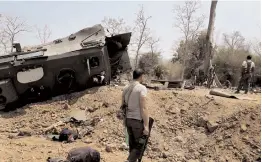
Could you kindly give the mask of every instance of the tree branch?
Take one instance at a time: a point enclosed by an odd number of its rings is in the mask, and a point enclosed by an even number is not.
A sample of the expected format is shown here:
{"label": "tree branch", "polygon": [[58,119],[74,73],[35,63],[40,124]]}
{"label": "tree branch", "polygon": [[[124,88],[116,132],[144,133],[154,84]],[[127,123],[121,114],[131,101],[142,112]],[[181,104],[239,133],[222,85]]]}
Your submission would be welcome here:
{"label": "tree branch", "polygon": [[137,19],[135,21],[135,29],[133,30],[137,30],[138,36],[135,43],[137,45],[136,52],[135,64],[136,68],[138,64],[138,60],[140,49],[148,42],[150,38],[150,29],[148,27],[148,20],[153,17],[150,16],[146,17],[145,17],[144,13],[144,9],[142,5],[138,13],[137,14]]}
{"label": "tree branch", "polygon": [[224,33],[223,35],[224,39],[224,43],[232,50],[237,50],[245,47],[244,46],[245,39],[241,34],[239,31],[236,31],[234,32],[230,35]]}
{"label": "tree branch", "polygon": [[102,19],[102,24],[104,28],[110,32],[105,31],[111,35],[114,35],[128,32],[130,29],[130,28],[126,23],[123,18],[117,18],[119,19],[104,17],[103,21]]}
{"label": "tree branch", "polygon": [[[200,7],[199,2],[197,1],[185,1],[183,5],[175,6],[175,8],[173,10],[176,15],[175,18],[176,22],[175,23],[175,27],[177,28],[183,33],[185,42],[184,42],[182,47],[179,50],[180,56],[178,57],[182,58],[182,60],[185,68],[186,61],[189,59],[190,52],[188,52],[189,46],[188,44],[195,39],[199,32],[204,22],[205,17],[203,15],[201,16],[196,16],[197,12],[197,11]],[[185,72],[182,72],[182,78],[184,74],[183,73]],[[180,55],[182,54],[183,56]]]}
{"label": "tree branch", "polygon": [[37,37],[40,41],[42,44],[48,43],[47,42],[50,37],[52,32],[51,31],[47,25],[45,25],[42,29],[36,26],[35,29],[36,27]]}
{"label": "tree branch", "polygon": [[[18,34],[28,31],[28,27],[27,27],[25,22],[23,21],[18,17],[12,17],[6,16],[4,17],[2,16],[4,20],[2,22],[2,32],[1,37],[2,37],[0,42],[3,47],[4,45],[5,53],[11,52],[13,51],[13,47],[12,45],[14,42]],[[10,50],[7,49],[11,48],[10,49]]]}

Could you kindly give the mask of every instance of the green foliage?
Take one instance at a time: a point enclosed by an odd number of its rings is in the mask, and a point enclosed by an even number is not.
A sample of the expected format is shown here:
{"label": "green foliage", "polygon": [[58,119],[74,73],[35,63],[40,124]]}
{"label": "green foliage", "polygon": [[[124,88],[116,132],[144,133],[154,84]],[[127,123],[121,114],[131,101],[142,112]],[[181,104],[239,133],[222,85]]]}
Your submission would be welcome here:
{"label": "green foliage", "polygon": [[138,67],[142,69],[148,74],[152,74],[154,72],[154,68],[159,64],[160,57],[160,53],[145,53],[144,55],[143,53],[139,60],[138,65]]}
{"label": "green foliage", "polygon": [[193,58],[197,60],[203,60],[204,56],[203,49],[206,37],[206,32],[204,31],[197,36],[195,40],[189,40],[187,43],[187,48],[186,50],[186,45],[185,41],[182,40],[180,43],[178,48],[177,49],[175,55],[174,53],[174,58],[176,58],[176,60],[181,61],[184,59],[189,60]]}
{"label": "green foliage", "polygon": [[158,80],[159,79],[164,79],[164,77],[169,75],[168,72],[168,70],[164,65],[160,64],[158,65],[154,68],[154,73]]}
{"label": "green foliage", "polygon": [[260,74],[261,70],[261,66],[260,57],[252,54],[252,53],[246,50],[237,50],[231,51],[233,50],[225,47],[222,47],[217,50],[215,55],[214,56],[213,63],[216,64],[216,73],[218,76],[218,77],[222,84],[227,80],[229,80],[232,84],[233,86],[237,86],[238,82],[240,78],[241,68],[242,62],[247,59],[245,58],[249,55],[252,55],[252,61],[255,63],[256,69],[255,67],[255,72],[256,74]]}
{"label": "green foliage", "polygon": [[195,69],[199,67],[202,63],[204,59],[204,54],[203,49],[205,45],[206,33],[206,31],[203,31],[197,36],[195,40],[189,40],[186,45],[185,41],[181,41],[178,48],[177,49],[173,59],[172,60],[173,63],[176,62],[183,64],[184,60],[185,62],[185,70],[184,75],[186,78],[190,78],[190,73],[192,69]]}
{"label": "green foliage", "polygon": [[[216,73],[218,77],[222,84],[227,80],[231,82],[233,86],[237,86],[240,76],[242,62],[245,60],[248,55],[253,55],[252,60],[255,64],[255,75],[260,75],[261,71],[261,57],[258,55],[254,55],[250,50],[248,44],[243,41],[238,44],[237,48],[230,44],[234,38],[226,37],[229,43],[225,43],[225,46],[219,47],[213,47],[214,54],[212,63],[216,65]],[[204,60],[205,54],[203,50],[205,47],[206,32],[204,31],[199,34],[195,40],[188,41],[187,49],[184,41],[181,41],[172,60],[173,63],[179,63],[183,65],[184,60],[185,62],[185,69],[184,74],[185,78],[190,78],[191,74],[190,73],[192,69],[199,69],[202,64]],[[200,71],[196,71],[197,73]],[[241,33],[236,33],[239,34]]]}
{"label": "green foliage", "polygon": [[169,71],[167,67],[162,64],[161,61],[160,53],[145,53],[140,57],[138,67],[144,70],[147,75],[154,78],[159,79],[163,79],[169,75]]}

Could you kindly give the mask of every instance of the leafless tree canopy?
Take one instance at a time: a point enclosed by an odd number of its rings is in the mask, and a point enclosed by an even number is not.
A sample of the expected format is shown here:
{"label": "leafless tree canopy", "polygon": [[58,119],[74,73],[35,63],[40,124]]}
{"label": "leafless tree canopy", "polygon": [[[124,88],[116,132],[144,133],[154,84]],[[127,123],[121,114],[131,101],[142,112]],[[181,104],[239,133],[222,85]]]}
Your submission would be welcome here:
{"label": "leafless tree canopy", "polygon": [[184,35],[184,38],[186,41],[190,39],[193,40],[196,36],[204,23],[205,17],[204,15],[198,16],[196,16],[197,11],[200,7],[200,5],[198,1],[185,1],[184,5],[181,5],[175,6],[174,11],[175,15],[176,13],[175,20],[175,27],[176,27],[181,30],[181,31]]}
{"label": "leafless tree canopy", "polygon": [[224,42],[226,46],[233,50],[237,50],[244,47],[245,38],[243,37],[239,31],[236,31],[231,34],[223,34],[223,36]]}
{"label": "leafless tree canopy", "polygon": [[261,56],[261,42],[257,42],[257,40],[252,46],[253,50],[255,53],[256,54],[259,56]]}
{"label": "leafless tree canopy", "polygon": [[9,43],[8,39],[6,35],[3,31],[0,31],[0,54],[3,54],[8,52]]}
{"label": "leafless tree canopy", "polygon": [[162,52],[160,51],[159,51],[158,46],[159,41],[160,43],[160,38],[158,38],[150,37],[150,38],[147,43],[149,48],[150,48],[151,54],[158,53],[156,52]]}
{"label": "leafless tree canopy", "polygon": [[[183,54],[183,64],[184,68],[185,68],[187,60],[190,59],[189,56],[189,52],[188,50],[189,46],[189,42],[195,40],[200,31],[205,19],[205,15],[197,16],[197,12],[200,7],[200,3],[197,1],[185,1],[183,5],[181,5],[175,6],[174,11],[175,15],[175,27],[177,28],[183,33],[184,37],[184,45]],[[182,75],[182,79],[184,76],[184,70],[186,69],[183,69]]]}
{"label": "leafless tree canopy", "polygon": [[13,48],[12,44],[15,42],[17,35],[23,32],[24,32],[28,31],[28,27],[25,22],[18,17],[3,16],[1,17],[2,19],[0,29],[0,43],[2,48],[4,49],[5,53],[9,52],[13,52]]}
{"label": "leafless tree canopy", "polygon": [[108,33],[111,35],[121,34],[122,33],[129,32],[130,28],[126,23],[123,18],[117,18],[119,19],[105,17],[102,21],[102,24],[105,28],[107,32],[108,29]]}
{"label": "leafless tree canopy", "polygon": [[119,34],[132,31],[132,39],[130,43],[133,47],[131,50],[134,51],[135,55],[135,67],[139,66],[138,65],[139,58],[140,54],[140,50],[145,47],[149,49],[151,54],[152,54],[152,58],[154,53],[159,53],[160,49],[158,48],[158,44],[160,40],[159,38],[156,38],[152,36],[150,29],[148,25],[148,21],[150,20],[151,16],[145,16],[145,14],[143,6],[141,5],[139,10],[136,14],[136,17],[133,28],[132,30],[130,26],[128,26],[124,20],[125,19],[120,18],[114,19],[116,18],[110,18],[106,17],[102,20],[102,24],[107,32],[111,35]]}
{"label": "leafless tree canopy", "polygon": [[148,26],[148,20],[152,17],[150,16],[145,16],[144,9],[142,5],[141,7],[138,13],[137,12],[137,17],[135,21],[134,33],[137,33],[137,35],[134,40],[133,44],[137,45],[136,46],[136,51],[135,64],[136,68],[138,64],[139,53],[141,48],[149,41],[151,37],[150,36],[150,28]]}
{"label": "leafless tree canopy", "polygon": [[40,42],[44,44],[45,43],[47,43],[50,37],[52,32],[51,31],[50,29],[46,24],[42,29],[36,26],[37,36],[37,37],[40,41]]}

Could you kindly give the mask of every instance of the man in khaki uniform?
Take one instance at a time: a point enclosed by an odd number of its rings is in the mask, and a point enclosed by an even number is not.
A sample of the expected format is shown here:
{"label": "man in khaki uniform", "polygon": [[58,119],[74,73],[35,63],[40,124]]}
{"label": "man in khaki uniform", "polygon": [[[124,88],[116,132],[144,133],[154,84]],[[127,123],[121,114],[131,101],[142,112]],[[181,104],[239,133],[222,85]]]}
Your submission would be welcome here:
{"label": "man in khaki uniform", "polygon": [[247,60],[245,61],[243,61],[242,65],[241,74],[241,78],[239,82],[238,88],[236,92],[236,93],[240,93],[240,91],[242,87],[242,85],[246,95],[248,92],[250,82],[252,77],[253,77],[255,65],[253,61],[251,60],[252,58],[253,57],[249,55],[248,57],[247,55]]}

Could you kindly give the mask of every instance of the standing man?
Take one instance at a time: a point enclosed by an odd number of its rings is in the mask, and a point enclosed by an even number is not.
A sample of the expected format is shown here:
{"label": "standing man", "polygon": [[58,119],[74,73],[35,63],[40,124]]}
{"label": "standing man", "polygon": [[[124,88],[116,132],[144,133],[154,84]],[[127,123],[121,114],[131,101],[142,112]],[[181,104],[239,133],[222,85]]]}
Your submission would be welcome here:
{"label": "standing man", "polygon": [[253,61],[251,61],[252,57],[253,56],[248,55],[246,61],[243,61],[242,65],[241,74],[241,78],[239,82],[238,88],[236,92],[236,93],[240,93],[240,91],[243,85],[244,91],[245,89],[245,94],[249,93],[248,92],[250,82],[252,77],[253,77],[255,65]]}
{"label": "standing man", "polygon": [[147,90],[145,86],[141,84],[143,81],[143,77],[144,73],[141,69],[137,69],[133,71],[133,80],[129,85],[124,88],[122,96],[122,107],[125,103],[126,107],[126,118],[125,125],[127,128],[127,130],[129,138],[129,155],[127,161],[128,162],[137,162],[138,159],[142,151],[142,146],[139,142],[141,137],[144,135],[148,135],[149,133],[149,117],[148,110],[146,106],[146,102]]}

